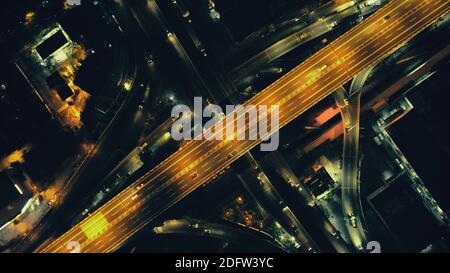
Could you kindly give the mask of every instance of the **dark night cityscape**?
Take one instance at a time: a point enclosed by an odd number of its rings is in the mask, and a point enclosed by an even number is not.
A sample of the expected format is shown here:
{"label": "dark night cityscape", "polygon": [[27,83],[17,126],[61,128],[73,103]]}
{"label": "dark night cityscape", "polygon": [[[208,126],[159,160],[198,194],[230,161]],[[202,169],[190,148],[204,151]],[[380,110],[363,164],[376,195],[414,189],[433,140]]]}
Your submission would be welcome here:
{"label": "dark night cityscape", "polygon": [[[450,155],[450,126],[448,110],[450,98],[450,2],[446,0],[13,0],[2,1],[0,32],[1,65],[0,84],[0,253],[184,253],[241,254],[342,253],[448,253],[450,249],[450,181],[447,171]],[[207,262],[183,259],[177,267],[208,267]],[[241,260],[235,259],[232,265],[245,267]],[[259,263],[270,267],[270,259]]]}

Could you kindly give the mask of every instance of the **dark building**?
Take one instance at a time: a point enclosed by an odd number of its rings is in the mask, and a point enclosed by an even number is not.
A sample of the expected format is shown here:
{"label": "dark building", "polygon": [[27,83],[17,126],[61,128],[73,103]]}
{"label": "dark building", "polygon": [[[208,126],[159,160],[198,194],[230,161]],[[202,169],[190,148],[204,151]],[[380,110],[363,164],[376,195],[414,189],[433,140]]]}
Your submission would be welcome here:
{"label": "dark building", "polygon": [[392,182],[381,188],[376,191],[368,197],[369,202],[383,222],[391,232],[398,245],[405,251],[417,252],[422,250],[432,243],[438,240],[441,234],[439,224],[435,217],[426,207],[418,195],[411,187],[411,182],[407,176],[403,174]]}
{"label": "dark building", "polygon": [[0,227],[9,221],[15,218],[21,211],[26,202],[31,198],[33,194],[25,185],[25,178],[23,175],[21,170],[13,167],[13,168],[6,170],[0,171]]}
{"label": "dark building", "polygon": [[311,173],[312,174],[303,181],[303,182],[305,186],[315,197],[319,197],[320,196],[328,191],[333,188],[333,186],[334,182],[325,169],[326,168],[320,167],[319,169]]}
{"label": "dark building", "polygon": [[66,81],[62,78],[58,71],[55,71],[54,73],[49,76],[46,80],[50,88],[56,90],[58,94],[61,98],[62,100],[66,100],[67,99],[73,95],[73,91],[72,90],[68,85]]}
{"label": "dark building", "polygon": [[5,171],[1,171],[3,172],[0,172],[0,208],[2,208],[6,206],[12,202],[20,197],[20,196],[19,192],[15,189],[14,185],[11,180],[7,173]]}

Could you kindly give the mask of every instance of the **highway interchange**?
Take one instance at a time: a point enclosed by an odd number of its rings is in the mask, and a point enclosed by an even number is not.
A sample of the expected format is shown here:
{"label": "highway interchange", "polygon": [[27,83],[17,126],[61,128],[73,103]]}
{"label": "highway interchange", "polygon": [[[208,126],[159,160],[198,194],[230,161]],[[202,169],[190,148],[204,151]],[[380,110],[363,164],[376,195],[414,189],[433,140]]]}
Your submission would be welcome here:
{"label": "highway interchange", "polygon": [[[394,0],[336,40],[326,46],[300,65],[249,100],[244,105],[280,105],[280,127],[284,126],[340,87],[362,71],[383,59],[408,41],[439,18],[447,13],[450,8],[450,3],[445,0],[408,0]],[[66,246],[71,242],[80,242],[81,252],[111,252],[117,250],[129,238],[177,202],[202,185],[245,153],[257,145],[261,141],[191,141],[88,217],[60,237],[50,243],[39,248],[37,252],[69,252],[72,250]],[[302,248],[304,252],[315,251],[306,241]]]}

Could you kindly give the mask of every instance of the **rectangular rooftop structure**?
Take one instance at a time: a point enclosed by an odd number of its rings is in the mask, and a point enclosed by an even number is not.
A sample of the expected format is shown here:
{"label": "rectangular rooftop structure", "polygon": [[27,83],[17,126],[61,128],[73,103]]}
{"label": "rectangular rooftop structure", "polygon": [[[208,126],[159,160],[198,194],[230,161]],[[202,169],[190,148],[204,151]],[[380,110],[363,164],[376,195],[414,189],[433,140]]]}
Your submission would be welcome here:
{"label": "rectangular rooftop structure", "polygon": [[65,36],[61,30],[59,30],[52,35],[46,39],[36,47],[36,50],[43,60],[47,59],[47,58],[59,49],[68,43],[69,41],[66,36]]}

